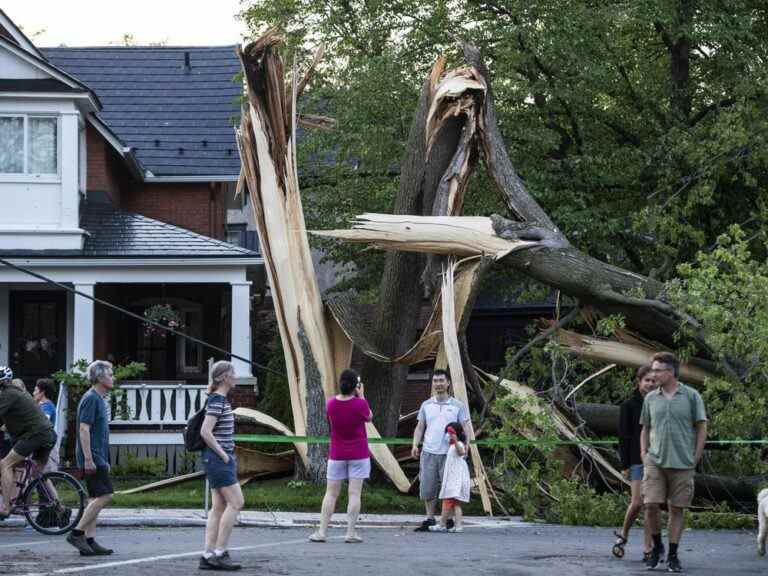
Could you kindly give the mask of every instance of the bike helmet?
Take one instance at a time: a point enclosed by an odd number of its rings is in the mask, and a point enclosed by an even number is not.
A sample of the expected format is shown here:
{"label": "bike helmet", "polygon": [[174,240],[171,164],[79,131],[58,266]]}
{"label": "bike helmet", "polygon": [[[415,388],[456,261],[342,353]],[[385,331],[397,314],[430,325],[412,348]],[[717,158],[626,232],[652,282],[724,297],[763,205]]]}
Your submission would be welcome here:
{"label": "bike helmet", "polygon": [[0,381],[8,380],[12,380],[13,378],[13,372],[10,367],[0,365]]}

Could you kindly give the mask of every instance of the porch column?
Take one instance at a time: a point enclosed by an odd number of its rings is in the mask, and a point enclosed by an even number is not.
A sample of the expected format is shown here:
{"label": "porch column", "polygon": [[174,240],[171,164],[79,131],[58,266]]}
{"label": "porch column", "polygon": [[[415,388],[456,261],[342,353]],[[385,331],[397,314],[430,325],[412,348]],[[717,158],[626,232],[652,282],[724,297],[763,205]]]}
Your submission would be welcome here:
{"label": "porch column", "polygon": [[[231,289],[232,293],[231,310],[231,352],[249,360],[251,359],[251,337],[250,314],[250,288],[251,282],[231,282]],[[252,377],[251,364],[241,360],[233,358],[232,362],[239,377]]]}
{"label": "porch column", "polygon": [[[75,293],[74,298],[73,362],[77,362],[79,359],[83,358],[90,362],[94,360],[93,356],[94,350],[94,302]],[[74,284],[74,288],[79,292],[92,296],[94,295],[94,283],[86,283],[84,284]]]}
{"label": "porch column", "polygon": [[10,345],[9,328],[10,317],[9,306],[9,291],[7,287],[0,286],[0,365],[10,365],[9,349]]}

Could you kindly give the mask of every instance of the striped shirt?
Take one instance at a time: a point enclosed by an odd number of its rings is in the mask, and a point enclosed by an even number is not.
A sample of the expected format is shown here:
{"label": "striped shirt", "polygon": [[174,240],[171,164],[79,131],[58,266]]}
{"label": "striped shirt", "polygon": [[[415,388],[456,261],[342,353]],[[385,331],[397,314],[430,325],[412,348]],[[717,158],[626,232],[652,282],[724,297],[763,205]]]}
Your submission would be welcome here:
{"label": "striped shirt", "polygon": [[211,416],[216,417],[217,421],[212,431],[213,435],[223,450],[229,453],[233,453],[235,445],[233,440],[235,421],[231,405],[227,398],[220,394],[214,393],[209,396],[206,411],[206,416]]}

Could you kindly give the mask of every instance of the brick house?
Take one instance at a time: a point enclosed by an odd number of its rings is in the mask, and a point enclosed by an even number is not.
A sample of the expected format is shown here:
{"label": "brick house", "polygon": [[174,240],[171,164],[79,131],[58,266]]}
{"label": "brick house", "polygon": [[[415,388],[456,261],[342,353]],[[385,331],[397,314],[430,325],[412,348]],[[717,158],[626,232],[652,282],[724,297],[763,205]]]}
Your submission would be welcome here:
{"label": "brick house", "polygon": [[[181,317],[186,332],[249,360],[251,356],[251,297],[254,281],[263,283],[263,262],[244,206],[233,198],[240,165],[233,127],[240,110],[241,85],[234,78],[241,68],[232,47],[165,47],[39,48],[0,10],[0,257],[58,282],[140,314],[154,305],[170,304]],[[145,383],[133,392],[133,420],[153,430],[170,421],[178,426],[201,400],[200,391],[207,378],[207,357],[221,356],[185,339],[148,334],[140,322],[9,267],[0,265],[0,364],[7,364],[28,384],[80,359],[140,360],[148,365]],[[152,444],[178,444],[180,436],[175,432],[152,436]],[[252,377],[250,363],[234,360],[239,376]],[[122,444],[146,443],[140,433],[125,433]]]}

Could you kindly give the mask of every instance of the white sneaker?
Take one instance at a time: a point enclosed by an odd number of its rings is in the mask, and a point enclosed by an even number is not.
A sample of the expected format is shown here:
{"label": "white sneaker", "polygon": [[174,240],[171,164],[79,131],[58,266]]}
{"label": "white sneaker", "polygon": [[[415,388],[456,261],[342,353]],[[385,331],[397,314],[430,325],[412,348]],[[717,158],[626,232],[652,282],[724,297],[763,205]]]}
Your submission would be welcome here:
{"label": "white sneaker", "polygon": [[464,531],[463,527],[461,526],[455,526],[455,527],[448,529],[447,532],[452,533],[463,533]]}
{"label": "white sneaker", "polygon": [[448,530],[447,528],[438,524],[439,525],[429,526],[429,531],[432,532],[447,532]]}

